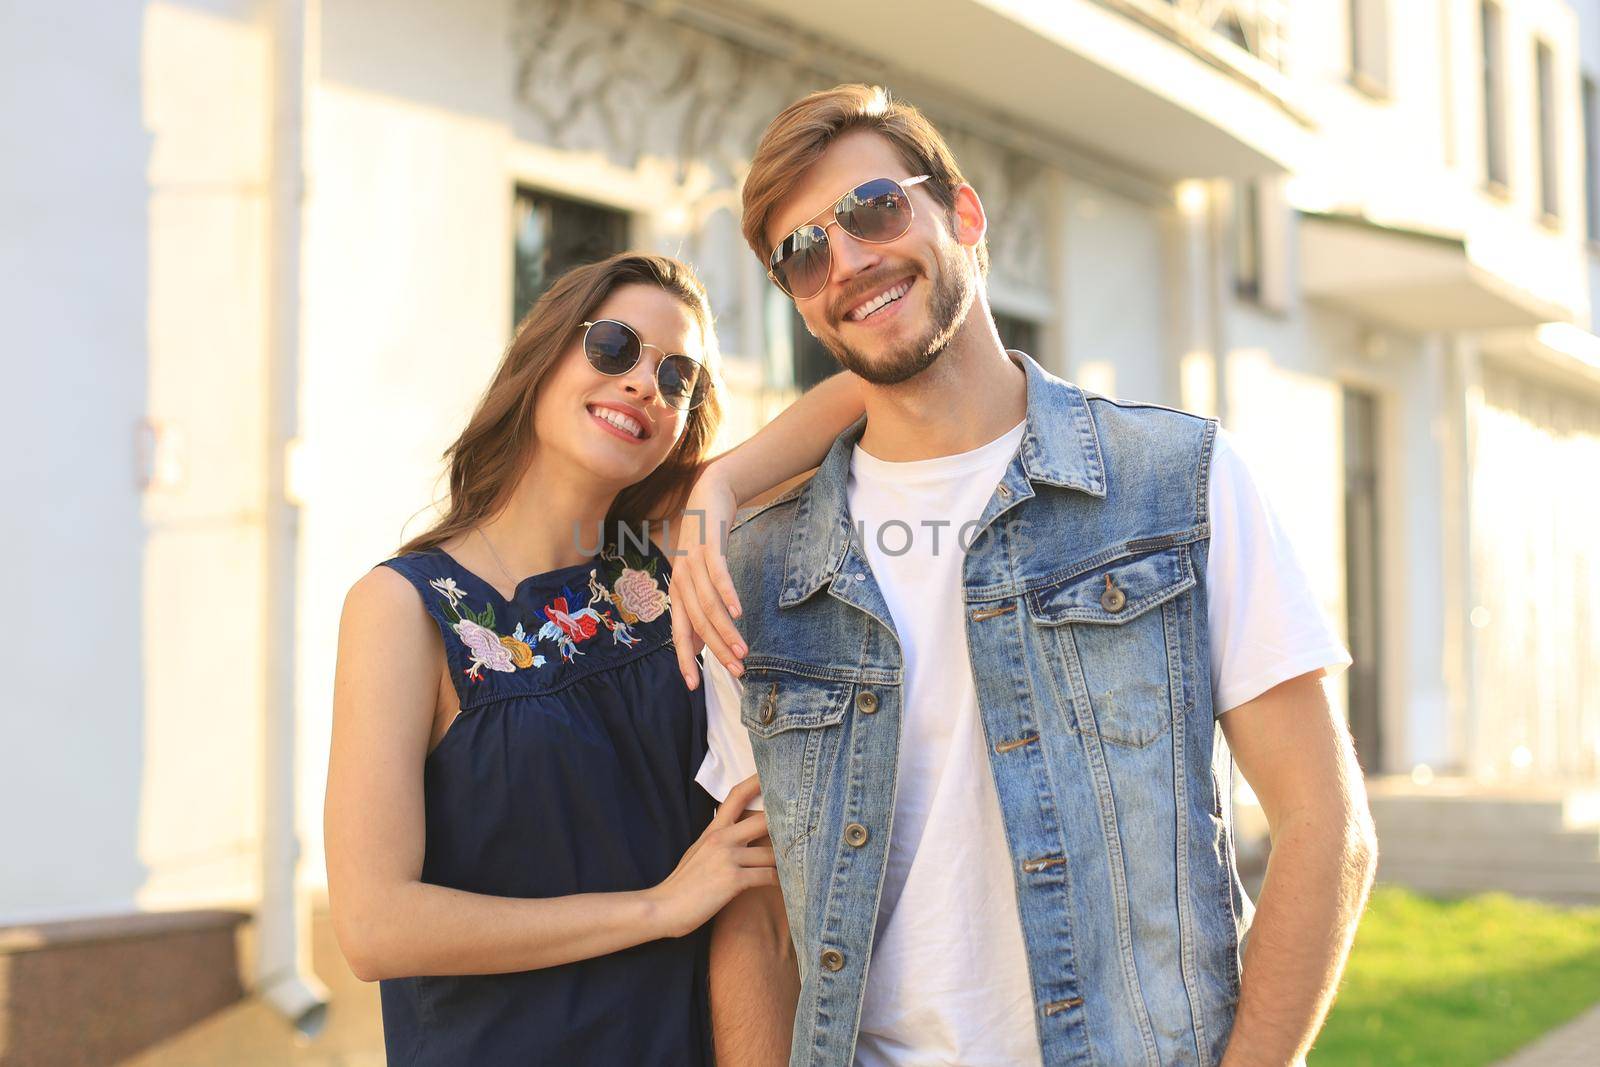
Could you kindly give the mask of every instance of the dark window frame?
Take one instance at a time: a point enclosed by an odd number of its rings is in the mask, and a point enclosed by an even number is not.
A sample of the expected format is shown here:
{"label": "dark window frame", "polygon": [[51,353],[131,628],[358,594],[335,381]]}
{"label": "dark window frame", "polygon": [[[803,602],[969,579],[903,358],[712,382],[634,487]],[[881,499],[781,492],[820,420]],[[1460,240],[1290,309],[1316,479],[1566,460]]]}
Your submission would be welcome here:
{"label": "dark window frame", "polygon": [[1349,59],[1350,83],[1364,94],[1379,99],[1387,99],[1391,96],[1390,18],[1391,12],[1388,0],[1348,0]]}
{"label": "dark window frame", "polygon": [[1479,16],[1482,105],[1482,138],[1484,154],[1484,188],[1493,195],[1503,198],[1508,197],[1510,188],[1508,130],[1506,119],[1504,23],[1503,12],[1499,0],[1480,0]]}
{"label": "dark window frame", "polygon": [[1023,351],[1037,361],[1044,362],[1044,357],[1041,351],[1044,324],[1034,317],[1023,314],[1014,314],[1004,310],[992,309],[992,317],[1003,347]]}
{"label": "dark window frame", "polygon": [[1583,117],[1583,139],[1585,184],[1586,236],[1591,245],[1600,243],[1600,129],[1596,125],[1600,120],[1600,87],[1593,76],[1586,74],[1582,76],[1580,88]]}
{"label": "dark window frame", "polygon": [[1239,179],[1234,182],[1232,267],[1235,294],[1239,299],[1260,303],[1263,299],[1263,277],[1265,253],[1264,236],[1261,223],[1261,190],[1256,179]]}
{"label": "dark window frame", "polygon": [[836,373],[842,368],[830,350],[811,334],[798,310],[790,300],[791,360],[791,379],[795,388],[802,393]]}
{"label": "dark window frame", "polygon": [[1545,40],[1536,37],[1534,44],[1536,131],[1539,168],[1539,219],[1546,226],[1559,226],[1562,210],[1561,199],[1561,146],[1559,134],[1559,100],[1556,88],[1556,57],[1554,48]]}
{"label": "dark window frame", "polygon": [[[573,267],[598,260],[628,248],[633,224],[632,213],[612,205],[583,200],[542,188],[533,183],[517,182],[513,188],[511,249],[512,257],[512,327],[516,327],[552,280]],[[525,211],[538,210],[539,204],[549,209],[552,237],[545,250],[545,262],[538,265],[536,275],[532,275],[533,266],[525,262],[522,244]],[[559,210],[567,220],[558,227],[554,216]]]}
{"label": "dark window frame", "polygon": [[1382,459],[1385,400],[1378,392],[1346,384],[1341,389],[1344,412],[1343,464],[1345,481],[1344,549],[1346,558],[1346,632],[1354,662],[1349,671],[1347,687],[1349,722],[1360,766],[1367,776],[1386,771],[1384,704],[1386,622],[1382,594],[1385,572],[1383,553],[1386,522]]}

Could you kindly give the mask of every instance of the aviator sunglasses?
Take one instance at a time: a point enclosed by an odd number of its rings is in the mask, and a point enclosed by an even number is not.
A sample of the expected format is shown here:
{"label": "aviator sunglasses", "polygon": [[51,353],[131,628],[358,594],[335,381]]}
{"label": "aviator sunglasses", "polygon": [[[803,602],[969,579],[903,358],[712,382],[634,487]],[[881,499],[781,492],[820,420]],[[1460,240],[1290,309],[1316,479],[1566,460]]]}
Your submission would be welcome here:
{"label": "aviator sunglasses", "polygon": [[604,319],[580,324],[585,328],[583,347],[590,365],[601,374],[618,376],[628,373],[637,365],[645,348],[652,348],[661,353],[655,375],[659,394],[666,403],[680,410],[691,410],[703,402],[711,384],[709,374],[697,360],[679,353],[668,353],[656,346],[643,343],[633,328],[617,320]]}
{"label": "aviator sunglasses", "polygon": [[[914,209],[906,189],[929,179],[929,174],[905,179],[875,178],[858,185],[779,242],[769,257],[768,277],[794,299],[806,299],[821,293],[831,273],[831,251],[826,227],[836,223],[854,238],[869,243],[884,243],[898,239],[908,231],[914,217]],[[831,213],[832,218],[819,225],[815,220]]]}

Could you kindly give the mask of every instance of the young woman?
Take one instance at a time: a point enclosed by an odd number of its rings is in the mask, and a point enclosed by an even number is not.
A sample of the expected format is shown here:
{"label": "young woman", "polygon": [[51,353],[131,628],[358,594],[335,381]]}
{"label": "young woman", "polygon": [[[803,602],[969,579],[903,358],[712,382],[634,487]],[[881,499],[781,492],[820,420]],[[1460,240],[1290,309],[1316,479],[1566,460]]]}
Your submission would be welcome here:
{"label": "young woman", "polygon": [[[670,562],[658,544],[622,535],[653,520],[652,531],[684,505],[717,428],[716,350],[706,293],[686,266],[667,258],[625,253],[558,278],[523,323],[466,429],[448,451],[451,498],[442,521],[354,584],[342,617],[325,820],[330,897],[338,941],[357,976],[379,981],[390,1064],[697,1064],[713,1062],[706,991],[706,921],[743,889],[777,884],[762,816],[736,821],[757,787],[752,777],[713,818],[711,799],[692,781],[706,747],[703,697],[680,676],[667,607]],[[860,407],[853,382],[843,376],[816,389],[706,476],[712,499],[738,500],[812,467]]]}

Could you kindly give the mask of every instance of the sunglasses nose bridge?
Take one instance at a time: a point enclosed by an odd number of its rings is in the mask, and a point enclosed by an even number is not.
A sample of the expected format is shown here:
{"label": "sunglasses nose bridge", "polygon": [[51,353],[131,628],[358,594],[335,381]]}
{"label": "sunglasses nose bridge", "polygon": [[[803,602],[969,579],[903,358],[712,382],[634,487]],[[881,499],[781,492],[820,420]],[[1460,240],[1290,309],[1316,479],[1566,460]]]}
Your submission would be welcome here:
{"label": "sunglasses nose bridge", "polygon": [[678,397],[663,381],[663,375],[668,373],[669,358],[672,354],[655,346],[646,344],[642,346],[641,358],[624,380],[624,387],[628,388],[635,375],[643,373],[644,367],[649,369],[639,381],[645,383],[643,397],[646,402],[655,401],[668,411],[678,411],[689,410],[683,405],[689,403],[689,397]]}
{"label": "sunglasses nose bridge", "polygon": [[880,242],[869,241],[851,232],[836,219],[832,221],[839,226],[839,236],[831,237],[829,243],[830,267],[830,277],[847,278],[873,266],[882,258],[876,247]]}
{"label": "sunglasses nose bridge", "polygon": [[652,355],[652,346],[642,346],[636,362],[622,376],[620,382],[624,390],[647,401],[656,399],[661,395],[658,378],[660,359],[659,354]]}

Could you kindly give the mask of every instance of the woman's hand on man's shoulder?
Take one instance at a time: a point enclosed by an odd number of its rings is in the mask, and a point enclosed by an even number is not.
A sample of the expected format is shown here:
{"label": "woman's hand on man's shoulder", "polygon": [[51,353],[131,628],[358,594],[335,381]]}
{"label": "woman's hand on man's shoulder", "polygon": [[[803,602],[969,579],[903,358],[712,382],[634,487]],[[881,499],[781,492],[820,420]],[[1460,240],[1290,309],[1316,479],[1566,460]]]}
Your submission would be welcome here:
{"label": "woman's hand on man's shoulder", "polygon": [[726,538],[739,502],[732,487],[713,463],[697,480],[686,503],[685,513],[675,521],[669,546],[673,570],[669,593],[673,631],[680,670],[689,689],[697,688],[701,677],[695,657],[704,646],[736,676],[743,674],[742,659],[748,650],[733,621],[743,613],[726,561]]}

